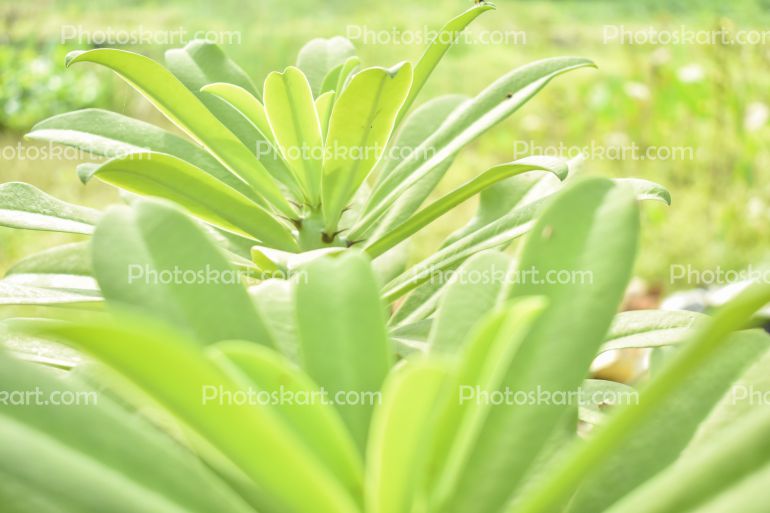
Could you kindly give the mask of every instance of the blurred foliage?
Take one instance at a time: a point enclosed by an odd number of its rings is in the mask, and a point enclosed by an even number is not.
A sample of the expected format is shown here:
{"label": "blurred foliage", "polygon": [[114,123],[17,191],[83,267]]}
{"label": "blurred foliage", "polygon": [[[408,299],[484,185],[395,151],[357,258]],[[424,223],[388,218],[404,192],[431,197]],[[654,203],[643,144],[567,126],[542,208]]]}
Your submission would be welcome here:
{"label": "blurred foliage", "polygon": [[[654,0],[626,1],[496,0],[498,10],[479,19],[471,31],[525,31],[527,44],[492,45],[466,44],[453,48],[418,100],[457,91],[472,95],[508,70],[540,57],[570,54],[593,58],[600,70],[576,73],[564,83],[555,83],[528,106],[462,153],[439,188],[441,195],[487,166],[523,156],[515,151],[517,141],[545,148],[597,146],[604,149],[635,145],[643,153],[649,147],[692,154],[669,159],[619,158],[595,155],[582,166],[586,173],[608,176],[636,176],[660,182],[671,190],[674,202],[670,209],[652,205],[644,207],[643,242],[636,273],[668,288],[669,264],[689,264],[698,269],[739,268],[768,259],[770,246],[759,242],[770,239],[770,122],[770,0]],[[89,41],[68,40],[61,45],[63,26],[74,26],[84,30],[174,30],[183,27],[188,35],[200,30],[235,31],[240,39],[223,47],[259,83],[269,71],[291,64],[302,44],[312,38],[346,34],[350,27],[387,31],[437,29],[443,20],[469,6],[472,0],[392,1],[294,0],[283,2],[263,0],[129,0],[32,0],[22,4],[0,1],[0,17],[13,19],[0,53],[0,126],[22,131],[39,118],[94,104],[158,123],[160,116],[139,95],[93,66],[63,71],[63,56],[68,49],[89,47]],[[750,29],[769,34],[765,45],[604,45],[601,33],[606,25],[620,25],[629,30],[660,29],[724,30],[728,33]],[[79,187],[74,177],[74,162],[51,161],[27,162],[3,162],[0,181],[22,179],[71,200],[99,206],[112,197],[98,186]],[[368,44],[354,40],[365,65],[389,65],[404,59],[415,60],[423,52],[423,44]],[[417,245],[424,256],[471,214],[475,205],[467,203],[418,238]],[[5,254],[26,253],[11,247],[42,236],[0,235],[0,268],[8,264]],[[158,58],[173,44],[139,44],[122,46]],[[6,134],[3,141],[13,141],[17,135]]]}

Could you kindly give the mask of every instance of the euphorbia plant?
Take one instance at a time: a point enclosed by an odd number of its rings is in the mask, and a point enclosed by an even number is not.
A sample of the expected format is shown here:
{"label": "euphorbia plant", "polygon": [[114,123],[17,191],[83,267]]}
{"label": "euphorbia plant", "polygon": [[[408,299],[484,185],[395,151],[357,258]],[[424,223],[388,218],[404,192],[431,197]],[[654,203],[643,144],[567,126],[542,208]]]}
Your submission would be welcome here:
{"label": "euphorbia plant", "polygon": [[[397,363],[376,276],[366,255],[356,249],[312,260],[291,278],[288,301],[268,315],[236,284],[213,280],[169,283],[163,286],[125,282],[125,262],[152,262],[192,271],[229,269],[225,256],[199,225],[170,204],[144,200],[109,211],[95,231],[93,249],[99,284],[108,294],[108,311],[72,322],[19,319],[5,322],[3,336],[21,355],[34,360],[50,338],[84,353],[80,362],[52,348],[45,365],[32,366],[0,353],[0,389],[9,390],[39,389],[45,394],[99,389],[99,405],[30,407],[5,405],[0,411],[0,499],[14,513],[64,512],[281,513],[553,513],[660,513],[746,511],[768,500],[770,412],[765,408],[721,400],[740,376],[746,386],[766,391],[767,357],[754,364],[767,349],[768,336],[760,330],[747,330],[752,313],[770,300],[768,284],[752,286],[712,318],[679,313],[615,314],[632,272],[638,237],[638,205],[632,188],[604,179],[588,179],[570,185],[550,200],[514,259],[499,251],[480,252],[461,266],[428,320],[427,342]],[[606,409],[606,405],[564,400],[563,395],[580,391],[616,391],[621,385],[586,379],[591,359],[603,349],[673,344],[677,354],[642,386],[636,401]],[[560,271],[591,280],[512,280],[515,273],[533,268],[541,278]],[[483,400],[484,393],[508,394],[526,399],[499,402]],[[268,394],[271,400],[237,400],[251,392]],[[595,426],[580,438],[578,420]]]}
{"label": "euphorbia plant", "polygon": [[[530,156],[483,171],[474,169],[469,182],[422,207],[449,168],[455,155],[465,146],[518,109],[557,75],[593,64],[588,60],[573,57],[545,59],[509,72],[472,99],[457,95],[435,98],[410,111],[421,89],[459,31],[492,6],[482,2],[448,22],[417,63],[361,69],[352,44],[343,38],[312,41],[301,50],[296,66],[269,75],[260,88],[215,45],[200,41],[166,52],[165,66],[129,51],[103,48],[70,54],[67,65],[89,62],[109,67],[137,89],[188,137],[184,138],[160,128],[113,112],[89,109],[59,115],[37,124],[28,135],[29,139],[69,145],[110,159],[100,164],[82,164],[77,171],[84,182],[96,178],[130,193],[175,201],[210,228],[228,251],[230,260],[260,277],[291,274],[297,265],[323,252],[359,248],[374,258],[387,298],[394,301],[440,273],[451,270],[480,250],[503,247],[527,231],[547,196],[568,176],[568,165],[560,159]],[[97,298],[86,244],[65,246],[33,257],[11,269],[0,289],[4,302],[35,303],[78,302]],[[91,209],[62,203],[24,183],[0,185],[0,223],[16,227],[90,234],[101,214]],[[405,252],[395,249],[412,235],[465,200],[482,193],[477,217],[447,240],[440,252],[406,270]],[[652,183],[636,181],[640,191],[667,200],[666,192]],[[421,316],[407,305],[400,316],[414,320]]]}

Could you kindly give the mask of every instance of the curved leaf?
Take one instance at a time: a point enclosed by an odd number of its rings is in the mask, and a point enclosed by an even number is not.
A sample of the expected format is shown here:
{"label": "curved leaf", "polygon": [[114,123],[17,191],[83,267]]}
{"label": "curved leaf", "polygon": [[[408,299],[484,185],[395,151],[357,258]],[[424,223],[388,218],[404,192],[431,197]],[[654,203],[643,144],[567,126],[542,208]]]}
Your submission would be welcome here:
{"label": "curved leaf", "polygon": [[329,130],[325,145],[327,156],[323,163],[323,209],[324,223],[327,233],[334,232],[342,212],[381,156],[393,129],[396,115],[406,96],[412,79],[412,68],[408,62],[389,70],[378,68],[369,68],[356,74],[334,104],[329,123]]}
{"label": "curved leaf", "polygon": [[224,185],[194,166],[173,156],[156,153],[136,153],[125,157],[110,160],[95,170],[94,175],[103,181],[137,194],[168,199],[188,209],[191,213],[220,228],[244,236],[254,238],[275,247],[289,250],[296,249],[296,243],[288,228],[263,208],[236,191]]}
{"label": "curved leaf", "polygon": [[225,167],[250,185],[262,197],[286,216],[293,217],[294,211],[266,170],[251,151],[202,104],[199,99],[172,74],[157,62],[138,54],[122,50],[110,49],[96,49],[83,52],[71,52],[67,58],[67,66],[80,62],[92,62],[101,64],[114,70],[141,93],[167,117],[195,140],[200,143],[214,155]]}
{"label": "curved leaf", "polygon": [[20,182],[11,182],[0,185],[0,226],[36,230],[86,234],[91,234],[100,215],[98,211],[85,207],[66,203],[51,196],[28,184]]}

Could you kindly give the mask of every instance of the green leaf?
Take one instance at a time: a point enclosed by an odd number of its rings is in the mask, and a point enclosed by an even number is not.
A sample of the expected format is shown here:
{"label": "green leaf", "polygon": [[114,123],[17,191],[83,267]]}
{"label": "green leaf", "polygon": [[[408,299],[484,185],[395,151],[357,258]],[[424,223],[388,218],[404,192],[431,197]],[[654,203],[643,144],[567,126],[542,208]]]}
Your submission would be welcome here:
{"label": "green leaf", "polygon": [[377,393],[393,362],[393,356],[385,325],[385,313],[373,272],[365,256],[355,251],[347,251],[336,257],[327,257],[315,260],[304,268],[296,287],[296,295],[301,361],[308,374],[335,399],[337,395],[356,394],[359,400],[336,405],[362,453],[366,445],[366,439],[373,406],[366,394]]}
{"label": "green leaf", "polygon": [[[112,112],[98,109],[85,109],[54,116],[37,124],[24,137],[33,140],[53,142],[77,148],[90,153],[110,158],[124,156],[128,153],[150,151],[168,154],[187,161],[248,197],[254,197],[254,193],[248,185],[230,172],[211,155],[200,147],[176,135],[150,124]],[[85,182],[90,178],[91,172],[80,177]]]}
{"label": "green leaf", "polygon": [[[216,344],[207,350],[210,357],[219,363],[247,388],[268,394],[270,398],[279,398],[271,403],[275,412],[281,416],[298,437],[328,468],[346,487],[353,496],[361,497],[363,482],[363,463],[355,445],[337,412],[329,405],[318,386],[303,372],[272,350],[246,342],[234,341]],[[287,395],[295,399],[280,400]]]}
{"label": "green leaf", "polygon": [[382,68],[369,68],[356,74],[334,104],[329,123],[329,130],[325,145],[327,156],[323,163],[323,206],[324,222],[327,233],[334,233],[340,216],[383,152],[393,129],[396,115],[405,98],[412,79],[412,68],[408,62],[389,70]]}
{"label": "green leaf", "polygon": [[22,285],[14,283],[7,280],[0,280],[0,305],[47,305],[70,304],[87,303],[101,300],[101,298],[93,294],[80,293],[68,291]]}
{"label": "green leaf", "polygon": [[428,460],[430,443],[435,431],[436,415],[445,399],[451,368],[447,363],[426,358],[411,360],[390,375],[383,386],[382,401],[375,410],[367,452],[366,491],[366,511],[373,513],[409,513],[413,511],[413,504],[422,484],[421,478]]}
{"label": "green leaf", "polygon": [[201,88],[207,84],[218,82],[224,82],[233,84],[244,89],[259,98],[259,93],[250,79],[238,65],[227,57],[223,51],[216,44],[203,40],[193,40],[183,48],[170,49],[165,52],[165,64],[171,73],[204,104],[209,111],[221,121],[223,125],[233,132],[246,147],[250,149],[254,148],[259,138],[254,128],[229,106],[207,95],[201,93]]}
{"label": "green leaf", "polygon": [[305,44],[298,54],[297,66],[307,77],[314,94],[319,94],[325,77],[335,68],[343,64],[355,54],[355,48],[349,40],[343,37],[339,36],[327,39],[321,38],[314,39]]}
{"label": "green leaf", "polygon": [[428,341],[431,352],[453,354],[458,351],[472,329],[488,312],[494,309],[501,299],[501,293],[510,263],[510,258],[501,252],[490,251],[480,253],[470,258],[453,273],[449,279],[432,324]]}
{"label": "green leaf", "polygon": [[[378,163],[373,173],[377,175],[375,190],[383,180],[389,177],[404,155],[408,155],[443,124],[451,113],[467,98],[461,95],[447,95],[430,100],[416,109],[406,118],[389,150]],[[405,220],[416,211],[434,189],[451,165],[451,159],[434,169],[423,179],[410,188],[398,199],[379,223],[376,230],[372,233],[372,238],[380,236]]]}
{"label": "green leaf", "polygon": [[158,316],[192,334],[204,343],[230,339],[249,340],[267,345],[273,343],[247,292],[240,282],[240,274],[230,267],[226,259],[195,222],[174,207],[159,202],[141,201],[133,209],[115,208],[109,211],[95,233],[93,241],[95,274],[104,295],[109,302],[120,303]]}
{"label": "green leaf", "polygon": [[227,83],[212,83],[202,87],[201,91],[218,97],[233,107],[256,128],[259,134],[254,146],[260,160],[275,179],[286,186],[297,200],[302,198],[302,193],[297,182],[294,178],[286,163],[281,157],[276,150],[275,140],[263,105],[255,96],[242,87]]}
{"label": "green leaf", "polygon": [[6,282],[39,287],[69,290],[74,292],[81,291],[97,291],[97,286],[92,276],[93,272],[91,264],[90,246],[89,242],[80,242],[59,246],[28,256],[14,264],[6,273]]}
{"label": "green leaf", "polygon": [[483,438],[489,434],[486,427],[495,406],[481,397],[483,393],[503,392],[508,370],[539,315],[541,315],[546,304],[542,298],[525,298],[516,300],[484,316],[465,346],[461,348],[457,356],[457,374],[447,406],[439,418],[441,429],[434,438],[433,453],[430,470],[431,494],[430,501],[435,511],[443,511],[452,508],[449,501],[461,490],[457,487],[463,485],[463,474],[477,449],[484,442]]}
{"label": "green leaf", "polygon": [[99,179],[133,193],[170,200],[186,208],[194,215],[218,227],[236,234],[253,238],[282,249],[292,250],[296,248],[296,243],[288,228],[258,204],[216,180],[191,164],[169,155],[154,153],[136,153],[123,158],[112,159],[99,167],[93,174]]}
{"label": "green leaf", "polygon": [[320,95],[315,101],[316,110],[318,114],[321,130],[322,137],[325,139],[328,131],[328,127],[332,110],[336,97],[336,93],[333,91],[329,91]]}
{"label": "green leaf", "polygon": [[694,435],[700,424],[744,369],[770,346],[770,337],[760,331],[738,332],[704,362],[688,378],[687,385],[671,391],[665,398],[657,403],[655,410],[626,433],[624,442],[599,465],[593,466],[584,480],[576,496],[572,498],[568,512],[573,513],[591,513],[604,510],[635,488],[677,459]]}
{"label": "green leaf", "polygon": [[[715,441],[694,454],[685,457],[662,472],[646,485],[641,487],[608,510],[608,513],[676,513],[687,511],[702,513],[715,513],[729,511],[764,511],[768,497],[767,479],[770,462],[770,413],[767,409],[761,409],[741,419]],[[742,507],[745,503],[749,508]]]}
{"label": "green leaf", "polygon": [[[253,511],[192,454],[135,414],[122,410],[102,394],[81,384],[73,378],[58,379],[49,373],[8,357],[0,350],[0,389],[34,393],[39,400],[50,401],[56,398],[78,398],[79,404],[29,404],[7,405],[0,411],[0,432],[4,440],[14,441],[0,445],[0,473],[28,487],[33,496],[57,504],[57,511],[115,511],[140,513],[149,510],[167,513],[204,513],[212,511],[243,513]],[[29,497],[10,492],[8,480],[4,479],[0,491],[6,506],[17,512],[36,513],[40,511]],[[88,493],[83,492],[87,482]]]}
{"label": "green leaf", "polygon": [[618,349],[658,347],[680,343],[690,336],[692,328],[707,318],[704,314],[685,311],[643,310],[621,312],[615,318],[600,352]]}
{"label": "green leaf", "polygon": [[592,65],[591,61],[579,58],[566,57],[541,60],[517,69],[503,76],[473,99],[464,104],[451,115],[451,120],[445,123],[406,158],[391,173],[393,178],[385,179],[373,193],[366,209],[366,213],[352,229],[351,239],[356,240],[363,238],[396,200],[413,185],[429,174],[431,170],[452,158],[465,146],[517,110],[555,77],[568,71]]}
{"label": "green leaf", "polygon": [[264,93],[265,111],[271,127],[273,136],[297,183],[299,183],[307,201],[312,207],[317,207],[320,199],[321,175],[321,166],[323,158],[323,140],[319,118],[315,106],[311,89],[306,77],[298,68],[288,67],[283,73],[273,72],[268,75],[264,85]]}
{"label": "green leaf", "polygon": [[393,301],[426,282],[433,276],[454,268],[471,256],[481,251],[498,248],[505,245],[514,239],[528,232],[531,228],[535,217],[543,208],[545,201],[541,200],[516,209],[480,230],[465,237],[441,249],[427,258],[411,267],[405,272],[387,284],[383,290],[383,295],[387,301]]}
{"label": "green leaf", "polygon": [[445,54],[457,40],[464,29],[481,14],[496,8],[492,5],[480,2],[449,21],[437,32],[436,36],[415,66],[413,83],[399,115],[397,123],[408,113],[409,109],[427,81],[429,77]]}
{"label": "green leaf", "polygon": [[80,62],[92,62],[101,64],[115,71],[141,93],[167,117],[197,142],[201,144],[217,158],[227,169],[250,185],[257,193],[286,216],[293,217],[294,211],[266,170],[249,149],[226,127],[220,122],[188,88],[160,64],[148,58],[128,51],[102,48],[81,52],[71,52],[67,58],[67,66]]}
{"label": "green leaf", "polygon": [[[635,433],[635,427],[643,424],[657,413],[660,405],[689,382],[720,349],[733,331],[743,328],[749,321],[753,313],[770,301],[770,284],[754,284],[717,312],[714,318],[699,329],[695,335],[645,388],[640,395],[638,403],[619,410],[610,420],[594,433],[588,442],[574,447],[565,458],[559,468],[524,500],[515,513],[543,513],[552,511],[554,506],[561,505],[573,494],[585,477],[586,469],[594,468],[610,458],[628,439],[628,433]],[[677,489],[684,486],[680,478],[675,481]],[[712,471],[721,471],[719,467],[711,467]],[[624,513],[631,511],[623,509]]]}
{"label": "green leaf", "polygon": [[100,214],[97,210],[66,203],[51,196],[28,184],[20,182],[10,182],[0,185],[0,226],[6,226],[14,228],[84,234],[91,234]]}
{"label": "green leaf", "polygon": [[480,513],[499,511],[510,498],[511,490],[520,485],[554,428],[570,406],[566,401],[540,401],[541,394],[566,394],[579,388],[616,312],[631,276],[639,234],[639,214],[637,202],[629,190],[604,179],[590,179],[576,182],[559,193],[539,217],[522,249],[518,265],[509,281],[511,297],[544,296],[549,304],[520,347],[505,375],[503,389],[539,395],[523,404],[493,406],[471,456],[448,502],[447,512],[475,510]]}
{"label": "green leaf", "polygon": [[661,185],[654,182],[642,179],[630,178],[623,178],[619,179],[615,179],[616,182],[625,184],[634,190],[639,200],[656,200],[664,203],[667,205],[671,205],[671,196],[669,191]]}
{"label": "green leaf", "polygon": [[249,289],[250,294],[263,318],[267,330],[270,334],[270,338],[274,340],[277,348],[288,358],[294,362],[299,362],[299,345],[297,329],[297,317],[294,299],[294,282],[284,279],[268,279]]}
{"label": "green leaf", "polygon": [[109,365],[137,385],[184,424],[196,448],[209,455],[213,449],[233,463],[256,486],[254,499],[259,511],[271,509],[293,513],[357,513],[358,509],[352,498],[340,484],[272,410],[269,406],[227,400],[243,391],[233,379],[203,355],[195,341],[149,317],[115,313],[109,318],[93,317],[87,322],[69,324],[53,322],[26,322],[16,328],[45,335],[82,349]]}
{"label": "green leaf", "polygon": [[552,173],[562,180],[566,178],[568,170],[566,163],[561,159],[545,157],[528,157],[517,161],[496,166],[484,172],[422,209],[417,213],[399,225],[393,228],[384,236],[366,245],[365,250],[370,256],[375,257],[409,237],[453,208],[487,188],[505,179],[530,171],[547,171]]}

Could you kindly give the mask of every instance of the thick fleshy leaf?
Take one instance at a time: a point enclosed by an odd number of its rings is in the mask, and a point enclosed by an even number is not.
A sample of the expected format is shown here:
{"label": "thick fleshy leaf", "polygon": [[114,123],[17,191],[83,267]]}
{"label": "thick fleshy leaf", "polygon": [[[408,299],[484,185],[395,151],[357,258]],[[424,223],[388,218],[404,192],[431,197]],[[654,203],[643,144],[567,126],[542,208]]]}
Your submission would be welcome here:
{"label": "thick fleshy leaf", "polygon": [[382,68],[369,68],[354,75],[349,84],[335,102],[331,115],[325,147],[327,155],[323,165],[323,210],[325,229],[331,234],[336,227],[343,209],[347,207],[353,196],[384,152],[394,126],[395,118],[407,94],[412,78],[412,68],[408,62],[389,70]]}
{"label": "thick fleshy leaf", "polygon": [[132,211],[124,207],[116,207],[109,211],[95,233],[93,241],[95,274],[104,295],[110,302],[123,304],[163,318],[183,331],[187,331],[204,343],[233,339],[249,340],[267,345],[274,345],[247,292],[240,282],[240,274],[231,267],[224,256],[205,234],[197,223],[173,206],[157,202],[143,201],[136,204]]}
{"label": "thick fleshy leaf", "polygon": [[530,171],[547,171],[552,173],[562,180],[566,178],[568,170],[566,162],[558,158],[542,157],[528,157],[517,161],[496,166],[484,172],[422,209],[399,225],[392,228],[386,235],[367,244],[364,250],[373,257],[376,257],[423,228],[453,208],[482,191],[505,179]]}
{"label": "thick fleshy leaf", "polygon": [[436,428],[435,421],[437,413],[445,401],[452,369],[450,365],[438,360],[424,358],[419,360],[407,361],[405,365],[392,373],[383,386],[382,400],[375,410],[372,422],[370,438],[367,450],[366,493],[365,503],[367,513],[410,513],[413,509],[413,503],[422,485],[421,479],[428,462],[430,443]]}
{"label": "thick fleshy leaf", "polygon": [[415,66],[413,83],[399,115],[399,120],[405,116],[431,74],[445,54],[457,40],[464,29],[481,14],[494,8],[494,6],[484,2],[480,2],[449,21],[437,32],[436,36]]}
{"label": "thick fleshy leaf", "polygon": [[454,272],[447,281],[446,290],[440,302],[432,324],[428,341],[431,352],[450,354],[456,354],[472,329],[488,312],[494,309],[501,299],[501,293],[510,265],[510,258],[502,253],[494,251],[480,253],[470,258]]}
{"label": "thick fleshy leaf", "polygon": [[191,164],[169,155],[154,153],[136,153],[126,157],[113,159],[100,166],[93,174],[98,179],[137,194],[170,200],[186,208],[194,215],[213,225],[236,234],[256,239],[278,248],[290,250],[297,246],[288,228],[258,204],[216,180]]}
{"label": "thick fleshy leaf", "polygon": [[769,496],[767,483],[770,461],[770,412],[766,409],[761,409],[739,420],[714,441],[693,454],[683,458],[608,510],[608,513],[718,513],[730,511],[765,511]]}
{"label": "thick fleshy leaf", "polygon": [[0,185],[0,226],[36,230],[88,234],[92,233],[95,225],[101,214],[96,210],[64,202],[53,197],[28,184],[20,182],[11,182]]}
{"label": "thick fleshy leaf", "polygon": [[[376,179],[375,190],[379,183],[386,179],[401,161],[403,157],[409,154],[431,135],[446,121],[448,117],[467,97],[460,95],[447,95],[430,100],[409,114],[401,126],[391,146],[375,168]],[[393,205],[379,223],[371,238],[378,237],[387,232],[390,228],[399,224],[415,212],[435,188],[452,163],[452,158],[448,161],[432,170],[427,176],[405,192]]]}
{"label": "thick fleshy leaf", "polygon": [[657,347],[680,343],[689,337],[694,326],[708,318],[703,314],[685,311],[637,310],[635,311],[621,312],[615,317],[605,341],[600,350],[605,351],[619,349]]}
{"label": "thick fleshy leaf", "polygon": [[502,77],[452,114],[451,119],[418,147],[393,170],[391,177],[383,181],[373,193],[367,206],[365,215],[353,228],[350,237],[355,240],[364,237],[388,209],[406,190],[429,174],[431,170],[455,156],[462,148],[517,110],[556,76],[571,70],[593,65],[589,60],[578,58],[565,57],[542,60],[519,68]]}
{"label": "thick fleshy leaf", "polygon": [[[348,251],[337,256],[318,259],[307,265],[299,276],[296,288],[297,313],[299,321],[300,357],[303,366],[310,376],[334,398],[343,398],[337,405],[359,448],[364,451],[371,416],[374,405],[369,394],[378,392],[393,362],[393,356],[385,325],[385,312],[371,266],[366,257],[356,251]],[[344,401],[347,394],[358,397],[359,401]]]}
{"label": "thick fleshy leaf", "polygon": [[316,110],[318,114],[322,137],[325,140],[327,133],[332,110],[336,97],[336,93],[333,91],[329,91],[316,98],[315,103]]}
{"label": "thick fleshy leaf", "polygon": [[249,293],[256,304],[258,310],[263,318],[266,327],[277,348],[288,358],[295,363],[299,361],[299,346],[297,328],[297,317],[294,299],[295,282],[285,279],[267,279],[249,289]]}
{"label": "thick fleshy leaf", "polygon": [[[694,336],[655,377],[642,391],[637,402],[617,411],[615,415],[599,429],[595,431],[587,442],[575,446],[564,458],[560,466],[522,501],[515,513],[543,513],[553,511],[555,507],[563,507],[585,478],[586,469],[594,468],[611,458],[621,446],[629,442],[629,435],[636,432],[637,426],[646,425],[647,420],[653,418],[674,394],[686,392],[688,382],[701,371],[724,346],[732,332],[744,328],[754,313],[770,301],[770,284],[754,284],[717,312],[713,319],[701,327]],[[676,489],[686,489],[678,478],[675,483]],[[721,467],[710,467],[710,471],[722,472]],[[624,513],[631,511],[621,508]]]}
{"label": "thick fleshy leaf", "polygon": [[[567,394],[580,386],[612,320],[631,276],[638,241],[639,223],[638,205],[631,191],[604,179],[589,179],[574,183],[558,194],[539,217],[523,247],[518,265],[509,281],[511,297],[544,296],[549,305],[520,347],[505,375],[503,383],[506,390],[543,394]],[[498,511],[510,498],[511,490],[520,484],[560,419],[570,406],[566,401],[542,401],[536,398],[523,404],[492,406],[478,440],[447,505],[447,511],[466,511],[470,508],[480,513]]]}
{"label": "thick fleshy leaf", "polygon": [[[0,412],[0,431],[4,440],[13,442],[0,445],[0,473],[5,476],[0,491],[5,508],[18,513],[37,513],[41,511],[25,492],[56,504],[61,512],[90,511],[115,511],[138,513],[149,510],[168,513],[206,513],[212,511],[247,513],[252,511],[233,490],[229,489],[191,453],[134,413],[123,410],[97,391],[84,386],[71,377],[58,379],[51,374],[9,357],[0,350],[0,389],[34,391],[41,400],[56,401],[56,397],[77,400],[75,404],[29,404],[7,405]],[[83,493],[83,480],[87,480],[89,492]],[[14,488],[12,483],[20,483],[31,488]]]}
{"label": "thick fleshy leaf", "polygon": [[677,459],[694,435],[700,424],[745,368],[760,355],[770,347],[770,337],[761,331],[738,332],[688,376],[687,386],[673,390],[656,405],[656,411],[635,425],[632,431],[626,432],[626,441],[600,464],[592,467],[567,510],[571,513],[591,513],[604,510]]}
{"label": "thick fleshy leaf", "polygon": [[314,94],[319,94],[325,77],[335,68],[343,64],[355,54],[355,48],[349,40],[343,37],[338,36],[328,39],[320,38],[314,39],[305,44],[298,54],[297,67],[302,70],[307,77]]}
{"label": "thick fleshy leaf", "polygon": [[201,87],[201,91],[218,97],[229,104],[235,109],[257,129],[258,137],[255,143],[255,150],[259,159],[274,178],[288,188],[297,200],[302,199],[302,193],[286,163],[276,150],[275,141],[264,107],[260,101],[247,90],[237,85],[218,82]]}
{"label": "thick fleshy leaf", "polygon": [[483,443],[483,437],[489,434],[486,428],[490,415],[496,407],[493,402],[484,399],[483,394],[501,393],[506,395],[506,376],[521,346],[530,332],[536,319],[543,313],[546,303],[542,298],[523,298],[514,300],[508,304],[484,316],[468,341],[456,356],[458,369],[447,406],[439,418],[441,428],[434,437],[433,452],[429,474],[430,492],[430,502],[434,510],[443,511],[450,507],[449,502],[460,491],[463,475],[478,446]]}
{"label": "thick fleshy leaf", "polygon": [[[353,496],[361,496],[363,483],[363,463],[355,445],[339,415],[326,400],[318,386],[298,368],[273,350],[247,342],[231,341],[216,344],[207,350],[208,354],[247,389],[278,399],[270,403],[277,414],[281,416],[298,437],[329,469],[347,488]],[[282,396],[294,396],[296,400],[281,401]]]}
{"label": "thick fleshy leaf", "polygon": [[80,290],[97,291],[97,286],[92,276],[93,272],[91,263],[90,242],[79,242],[56,247],[28,256],[14,264],[6,273],[6,282],[37,287],[71,290],[75,292]]}
{"label": "thick fleshy leaf", "polygon": [[104,318],[92,317],[89,321],[80,323],[28,322],[18,324],[17,329],[47,336],[84,350],[117,370],[182,422],[191,436],[191,441],[206,455],[212,454],[212,448],[231,462],[254,484],[253,497],[259,511],[272,509],[294,513],[356,513],[358,509],[353,499],[323,465],[285,425],[279,416],[269,406],[226,399],[244,392],[240,385],[206,357],[193,340],[150,317],[131,315],[125,312]]}
{"label": "thick fleshy leaf", "polygon": [[[129,153],[150,151],[169,154],[187,161],[250,198],[254,196],[254,192],[247,184],[230,172],[210,154],[194,143],[151,124],[112,112],[98,109],[85,109],[54,116],[35,125],[25,137],[32,140],[48,141],[74,147],[93,154],[110,158],[124,156]],[[80,177],[85,182],[91,177],[91,173],[86,173]]]}
{"label": "thick fleshy leaf", "polygon": [[321,176],[321,168],[323,157],[323,140],[319,118],[316,110],[310,85],[302,72],[298,68],[288,67],[283,73],[273,72],[268,75],[264,85],[264,108],[272,130],[273,137],[292,173],[296,182],[300,184],[306,200],[312,207],[317,207],[320,200]]}
{"label": "thick fleshy leaf", "polygon": [[258,97],[259,93],[248,76],[235,62],[228,58],[219,46],[211,42],[203,40],[193,40],[184,47],[167,50],[164,55],[166,66],[223,124],[236,135],[247,148],[253,149],[259,138],[253,127],[228,105],[224,104],[209,96],[201,93],[201,89],[204,85],[217,82],[224,82],[233,84],[244,89]]}
{"label": "thick fleshy leaf", "polygon": [[158,63],[144,56],[123,50],[109,49],[96,49],[83,52],[73,52],[67,55],[67,66],[80,62],[94,62],[114,70],[140,92],[166,116],[196,141],[200,143],[208,150],[229,170],[247,183],[262,197],[286,216],[293,217],[295,213],[267,171],[252,152],[225,126],[221,123],[191,91],[170,72]]}
{"label": "thick fleshy leaf", "polygon": [[48,288],[36,287],[18,284],[6,279],[0,281],[0,305],[52,305],[67,304],[88,303],[102,300],[99,296],[94,293],[86,293],[86,291],[75,292],[66,290],[59,290]]}

